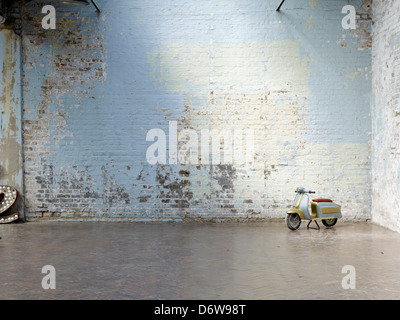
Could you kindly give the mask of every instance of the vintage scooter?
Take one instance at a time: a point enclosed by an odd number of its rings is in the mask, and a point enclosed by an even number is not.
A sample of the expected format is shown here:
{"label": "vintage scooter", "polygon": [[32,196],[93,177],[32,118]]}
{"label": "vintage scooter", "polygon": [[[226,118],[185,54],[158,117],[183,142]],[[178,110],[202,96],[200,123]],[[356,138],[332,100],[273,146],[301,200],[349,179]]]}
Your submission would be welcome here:
{"label": "vintage scooter", "polygon": [[312,199],[311,204],[311,214],[310,216],[308,202],[309,204],[309,195],[316,192],[308,190],[302,187],[296,188],[296,196],[294,200],[293,207],[287,211],[286,222],[289,229],[296,230],[300,227],[301,220],[309,220],[307,227],[308,229],[311,222],[314,220],[319,230],[320,228],[316,220],[321,220],[325,227],[331,227],[335,225],[338,218],[342,217],[341,212],[341,206],[335,203],[330,199],[323,198],[317,199]]}

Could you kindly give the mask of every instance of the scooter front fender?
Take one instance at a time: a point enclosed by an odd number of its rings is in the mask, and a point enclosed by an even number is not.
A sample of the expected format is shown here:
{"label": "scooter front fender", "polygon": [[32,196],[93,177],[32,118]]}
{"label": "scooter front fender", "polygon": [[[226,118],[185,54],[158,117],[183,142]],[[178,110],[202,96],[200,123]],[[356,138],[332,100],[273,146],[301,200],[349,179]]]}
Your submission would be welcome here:
{"label": "scooter front fender", "polygon": [[297,208],[292,208],[286,212],[288,213],[286,214],[298,214],[301,219],[303,220],[307,220],[302,210],[301,210]]}

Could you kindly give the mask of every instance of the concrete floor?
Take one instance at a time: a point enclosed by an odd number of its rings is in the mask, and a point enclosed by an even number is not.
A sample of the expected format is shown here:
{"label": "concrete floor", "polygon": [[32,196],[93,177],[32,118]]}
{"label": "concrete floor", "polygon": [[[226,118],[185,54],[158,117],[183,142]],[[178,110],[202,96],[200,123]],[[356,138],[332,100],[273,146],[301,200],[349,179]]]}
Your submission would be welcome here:
{"label": "concrete floor", "polygon": [[[0,268],[1,272],[0,299],[325,299],[400,299],[400,234],[369,223],[338,223],[333,229],[307,230],[304,222],[298,231],[290,231],[283,222],[247,223],[148,223],[54,222],[0,225]],[[44,290],[41,285],[44,275],[40,272],[44,265],[53,265],[56,270],[56,289]],[[341,282],[346,275],[341,273],[343,265],[353,265],[356,271],[356,289],[343,290]]]}

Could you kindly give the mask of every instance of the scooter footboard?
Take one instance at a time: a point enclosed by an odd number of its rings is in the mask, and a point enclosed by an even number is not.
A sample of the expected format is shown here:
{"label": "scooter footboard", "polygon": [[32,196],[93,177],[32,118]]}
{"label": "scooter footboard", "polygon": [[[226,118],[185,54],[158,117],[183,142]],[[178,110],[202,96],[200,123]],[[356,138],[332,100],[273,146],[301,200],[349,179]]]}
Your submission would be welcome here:
{"label": "scooter footboard", "polygon": [[317,211],[318,218],[339,218],[342,216],[341,213],[341,206],[336,204],[332,202],[318,202],[320,203],[316,203]]}

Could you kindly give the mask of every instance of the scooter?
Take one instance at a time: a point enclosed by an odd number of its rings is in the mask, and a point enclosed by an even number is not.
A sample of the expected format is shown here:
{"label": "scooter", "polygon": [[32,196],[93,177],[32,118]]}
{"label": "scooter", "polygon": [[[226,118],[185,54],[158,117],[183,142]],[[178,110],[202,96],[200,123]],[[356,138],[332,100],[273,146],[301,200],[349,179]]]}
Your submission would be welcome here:
{"label": "scooter", "polygon": [[313,220],[316,224],[319,231],[320,228],[316,220],[321,220],[325,227],[333,227],[336,223],[338,219],[342,217],[341,212],[341,206],[335,203],[330,199],[324,198],[312,199],[311,204],[311,216],[309,212],[309,195],[316,192],[304,189],[306,188],[300,187],[296,189],[296,196],[292,208],[287,211],[286,222],[289,229],[296,230],[300,227],[302,220],[308,220],[307,230]]}

